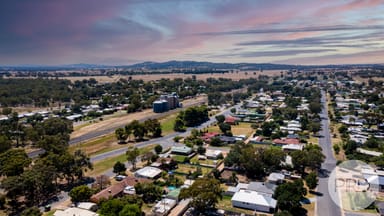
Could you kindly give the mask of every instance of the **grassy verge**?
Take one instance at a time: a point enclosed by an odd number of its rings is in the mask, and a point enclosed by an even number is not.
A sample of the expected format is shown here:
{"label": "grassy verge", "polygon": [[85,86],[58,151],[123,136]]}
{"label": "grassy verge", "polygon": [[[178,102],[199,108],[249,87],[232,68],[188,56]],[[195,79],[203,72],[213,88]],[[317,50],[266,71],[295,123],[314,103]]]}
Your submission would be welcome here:
{"label": "grassy verge", "polygon": [[177,113],[170,115],[165,117],[165,118],[160,119],[161,126],[162,130],[162,135],[166,135],[171,133],[175,131],[173,129],[175,120],[178,114],[179,113]]}
{"label": "grassy verge", "polygon": [[80,149],[89,155],[94,155],[113,150],[122,147],[122,145],[118,145],[114,134],[109,134],[104,136],[84,142],[79,144],[69,146],[69,150],[70,152],[74,152],[75,150]]}

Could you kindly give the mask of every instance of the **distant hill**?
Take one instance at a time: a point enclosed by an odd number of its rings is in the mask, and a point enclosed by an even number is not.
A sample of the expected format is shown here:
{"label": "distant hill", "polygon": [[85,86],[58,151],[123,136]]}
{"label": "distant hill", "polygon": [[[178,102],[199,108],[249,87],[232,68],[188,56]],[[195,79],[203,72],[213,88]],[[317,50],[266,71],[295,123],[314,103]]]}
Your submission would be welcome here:
{"label": "distant hill", "polygon": [[136,64],[124,66],[124,65],[109,66],[105,65],[89,64],[76,64],[52,66],[36,65],[0,66],[0,70],[32,70],[30,71],[43,70],[51,71],[60,70],[91,69],[108,69],[117,68],[133,70],[178,70],[176,71],[184,70],[191,71],[196,70],[196,71],[229,70],[233,70],[237,69],[244,70],[286,70],[297,69],[328,68],[363,68],[370,67],[383,68],[383,65],[365,64],[337,65],[294,65],[282,64],[260,63],[216,63],[210,62],[188,61],[178,61],[156,62],[151,62],[149,61]]}

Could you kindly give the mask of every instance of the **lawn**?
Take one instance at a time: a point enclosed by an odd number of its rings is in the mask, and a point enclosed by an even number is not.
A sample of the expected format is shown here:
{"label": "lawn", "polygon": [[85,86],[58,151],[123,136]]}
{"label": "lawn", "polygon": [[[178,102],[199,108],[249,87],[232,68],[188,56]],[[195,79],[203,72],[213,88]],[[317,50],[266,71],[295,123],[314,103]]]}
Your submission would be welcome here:
{"label": "lawn", "polygon": [[200,160],[198,159],[198,155],[196,155],[189,161],[192,161],[190,162],[194,164],[198,163],[201,164],[214,165],[218,164],[222,161],[220,160],[212,160],[208,159],[204,160]]}
{"label": "lawn", "polygon": [[166,135],[171,133],[175,131],[173,129],[175,120],[178,114],[179,113],[176,113],[165,117],[161,119],[160,120],[162,131],[162,135]]}
{"label": "lawn", "polygon": [[[254,131],[255,130],[251,128],[251,123],[243,122],[241,122],[237,125],[231,125],[231,130],[234,136],[235,135],[246,135],[249,137]],[[216,126],[212,126],[208,128],[208,132],[217,132],[222,133],[217,125]]]}
{"label": "lawn", "polygon": [[109,134],[104,136],[84,142],[70,146],[69,149],[70,152],[74,152],[75,150],[80,149],[90,156],[94,155],[120,148],[123,146],[117,144],[117,141],[114,134]]}
{"label": "lawn", "polygon": [[[187,164],[178,164],[178,168],[174,171],[180,173],[182,173],[186,174],[186,175],[190,173],[188,172],[195,172],[198,166]],[[205,175],[211,171],[213,169],[205,167],[201,167],[202,173],[204,175]]]}
{"label": "lawn", "polygon": [[254,215],[254,211],[245,209],[237,208],[232,206],[231,199],[233,197],[229,196],[223,196],[221,201],[220,199],[219,202],[216,206],[219,209],[221,209],[234,212],[242,213],[250,215]]}

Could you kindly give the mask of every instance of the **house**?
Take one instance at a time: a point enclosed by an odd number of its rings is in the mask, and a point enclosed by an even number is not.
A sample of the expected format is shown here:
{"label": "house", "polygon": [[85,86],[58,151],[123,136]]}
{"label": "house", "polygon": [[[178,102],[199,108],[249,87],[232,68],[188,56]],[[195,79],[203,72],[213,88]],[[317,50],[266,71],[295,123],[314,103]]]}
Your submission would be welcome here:
{"label": "house", "polygon": [[302,151],[304,147],[304,144],[287,144],[289,145],[285,145],[281,148],[285,151]]}
{"label": "house", "polygon": [[68,208],[64,210],[56,210],[56,212],[52,215],[55,216],[98,216],[100,215],[96,213],[88,210],[74,207],[70,208]]}
{"label": "house", "polygon": [[96,203],[88,202],[81,202],[77,204],[77,208],[83,209],[95,212],[97,211],[98,207]]}
{"label": "house", "polygon": [[136,171],[134,175],[138,178],[155,179],[159,177],[162,172],[162,170],[158,168],[149,166],[146,166]]}
{"label": "house", "polygon": [[219,135],[219,133],[215,132],[208,132],[210,133],[206,133],[200,138],[202,138],[204,142],[210,142],[213,137],[215,137]]}
{"label": "house", "polygon": [[127,186],[131,186],[134,187],[137,183],[150,182],[150,180],[141,178],[136,178],[131,176],[127,176],[126,178],[116,184],[112,185],[109,187],[102,190],[96,194],[93,195],[90,199],[91,201],[95,203],[99,203],[101,200],[108,199],[111,197],[117,197],[123,195],[125,190]]}
{"label": "house", "polygon": [[277,204],[277,201],[271,197],[259,194],[258,192],[247,190],[240,190],[234,194],[231,200],[232,206],[241,208],[250,209],[256,211],[268,212],[270,213],[274,212]]}
{"label": "house", "polygon": [[171,149],[171,153],[173,154],[184,155],[188,155],[192,153],[193,151],[193,149],[189,147],[185,146],[173,146]]}
{"label": "house", "polygon": [[300,140],[299,139],[291,138],[284,138],[280,139],[275,139],[272,141],[274,145],[281,146],[291,144],[300,144]]}
{"label": "house", "polygon": [[363,154],[375,157],[380,157],[383,153],[375,151],[368,150],[360,148],[357,148],[356,151],[362,154]]}
{"label": "house", "polygon": [[219,136],[220,141],[226,144],[232,144],[237,142],[236,138],[235,137],[225,136]]}
{"label": "house", "polygon": [[205,153],[205,155],[207,159],[211,159],[216,160],[221,154],[222,156],[222,152],[221,150],[217,150],[207,149]]}
{"label": "house", "polygon": [[277,187],[276,185],[266,182],[250,182],[247,188],[247,190],[254,191],[258,193],[259,194],[271,197],[273,196],[274,192]]}
{"label": "house", "polygon": [[175,207],[177,203],[177,201],[172,199],[165,198],[161,200],[152,208],[152,212],[153,212],[157,215],[167,215],[173,207]]}
{"label": "house", "polygon": [[269,183],[276,184],[280,184],[284,182],[285,178],[284,174],[273,172],[272,174],[271,172],[267,178],[267,180]]}
{"label": "house", "polygon": [[366,168],[368,169],[362,169],[361,172],[367,183],[369,183],[369,190],[377,192],[384,192],[384,171],[380,170],[375,170],[371,168]]}
{"label": "house", "polygon": [[254,144],[266,144],[264,141],[263,143],[264,137],[260,136],[255,136],[257,137],[254,137],[250,139],[249,138],[249,143]]}
{"label": "house", "polygon": [[226,117],[224,122],[231,125],[235,125],[237,122],[238,121],[237,118],[234,117],[229,115],[229,116]]}

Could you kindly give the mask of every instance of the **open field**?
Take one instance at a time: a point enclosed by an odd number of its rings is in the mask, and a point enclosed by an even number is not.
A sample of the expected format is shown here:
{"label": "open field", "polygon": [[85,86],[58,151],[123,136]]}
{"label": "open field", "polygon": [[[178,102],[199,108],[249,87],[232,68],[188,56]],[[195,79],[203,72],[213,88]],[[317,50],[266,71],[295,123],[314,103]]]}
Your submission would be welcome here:
{"label": "open field", "polygon": [[[102,83],[115,82],[122,78],[123,79],[128,79],[130,76],[134,80],[155,81],[153,80],[168,79],[185,78],[192,77],[194,74],[173,73],[171,74],[158,74],[136,75],[127,75],[121,76],[123,75],[105,76],[90,76],[58,77],[61,79],[65,79],[70,80],[73,82],[77,80],[81,80],[93,78],[97,80],[98,82]],[[215,73],[199,74],[195,74],[195,75],[197,80],[205,80],[208,78],[227,78],[235,80],[254,78],[258,78],[259,75],[277,76],[281,75],[281,70],[266,70],[262,72],[258,71],[244,71],[229,73]]]}
{"label": "open field", "polygon": [[[231,130],[234,136],[235,135],[247,135],[248,138],[254,131],[251,127],[251,123],[240,122],[238,125],[231,125]],[[208,132],[221,132],[218,126],[216,125],[217,126],[212,126],[208,128]]]}

